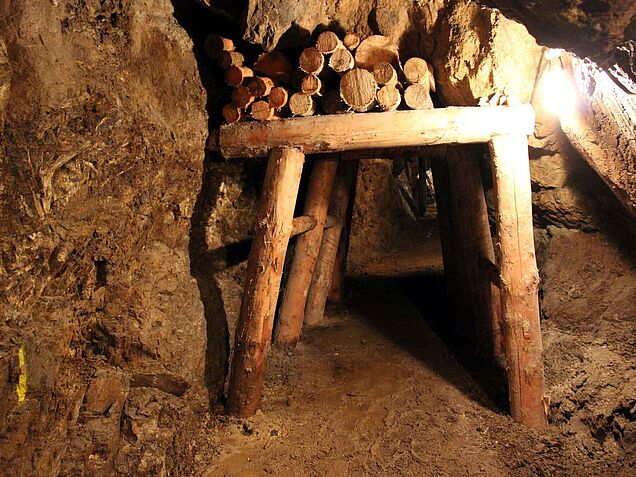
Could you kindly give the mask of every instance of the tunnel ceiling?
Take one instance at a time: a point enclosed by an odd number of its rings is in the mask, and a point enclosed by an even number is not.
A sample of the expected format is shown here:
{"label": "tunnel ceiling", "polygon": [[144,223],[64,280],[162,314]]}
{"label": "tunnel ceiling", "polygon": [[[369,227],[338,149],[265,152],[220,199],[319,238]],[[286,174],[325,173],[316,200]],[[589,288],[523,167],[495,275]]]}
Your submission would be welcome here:
{"label": "tunnel ceiling", "polygon": [[[571,51],[582,57],[589,57],[601,62],[618,46],[628,41],[636,41],[636,2],[630,0],[478,0],[479,4],[500,9],[509,17],[513,18],[524,24],[540,44]],[[242,12],[247,8],[254,9],[257,4],[263,10],[273,7],[268,14],[282,15],[278,8],[283,2],[276,0],[248,0],[238,1],[216,0],[197,0],[201,3],[231,16],[238,21],[243,16]],[[367,0],[357,0],[349,3],[365,4],[361,6],[381,5],[382,0],[371,2]],[[427,2],[415,2],[433,4],[442,2],[434,0]],[[337,0],[326,0],[325,4],[333,3],[338,4]],[[289,7],[292,11],[297,2],[291,2]]]}

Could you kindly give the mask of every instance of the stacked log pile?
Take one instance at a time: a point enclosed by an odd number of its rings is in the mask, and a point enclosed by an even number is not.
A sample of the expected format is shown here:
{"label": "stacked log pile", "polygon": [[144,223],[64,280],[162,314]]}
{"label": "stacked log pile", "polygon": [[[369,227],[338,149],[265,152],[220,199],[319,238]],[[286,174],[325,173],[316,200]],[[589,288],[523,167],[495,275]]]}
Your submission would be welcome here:
{"label": "stacked log pile", "polygon": [[351,31],[341,38],[334,31],[324,31],[316,37],[315,45],[304,48],[294,64],[282,51],[263,52],[247,67],[246,56],[237,50],[233,40],[210,34],[205,45],[207,55],[216,60],[225,73],[225,83],[232,88],[231,102],[223,107],[222,113],[227,124],[249,119],[265,121],[292,116],[308,116],[316,114],[335,114],[348,112],[391,111],[399,109],[433,109],[430,93],[435,91],[434,72],[430,64],[418,57],[410,58],[403,64],[400,60],[398,48],[385,36],[375,35],[362,39]]}

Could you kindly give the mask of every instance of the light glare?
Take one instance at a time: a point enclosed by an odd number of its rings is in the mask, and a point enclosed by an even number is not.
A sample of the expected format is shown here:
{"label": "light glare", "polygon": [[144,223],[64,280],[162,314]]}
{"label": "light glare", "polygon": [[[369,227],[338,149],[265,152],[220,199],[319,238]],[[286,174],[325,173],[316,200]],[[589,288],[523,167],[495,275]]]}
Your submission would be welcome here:
{"label": "light glare", "polygon": [[544,73],[541,86],[542,90],[543,104],[546,110],[552,114],[558,116],[561,121],[566,120],[574,115],[577,104],[575,86],[562,68],[558,67],[549,69]]}

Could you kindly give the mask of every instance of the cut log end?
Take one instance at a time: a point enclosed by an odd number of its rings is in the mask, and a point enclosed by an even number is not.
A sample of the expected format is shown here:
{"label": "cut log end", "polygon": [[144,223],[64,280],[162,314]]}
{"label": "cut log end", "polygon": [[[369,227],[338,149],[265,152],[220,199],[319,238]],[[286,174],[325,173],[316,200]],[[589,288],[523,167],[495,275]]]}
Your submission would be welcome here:
{"label": "cut log end", "polygon": [[338,37],[334,32],[330,31],[323,31],[318,37],[316,43],[316,47],[321,53],[326,54],[331,54],[337,49],[342,47],[342,43]]}
{"label": "cut log end", "polygon": [[249,81],[248,86],[250,93],[254,96],[259,98],[261,97],[268,96],[274,86],[273,80],[267,77],[256,77]]}
{"label": "cut log end", "polygon": [[269,105],[278,110],[282,108],[287,104],[288,100],[288,93],[286,89],[282,87],[273,87],[268,97]]}
{"label": "cut log end", "polygon": [[343,101],[355,111],[362,112],[369,111],[375,104],[376,93],[377,85],[372,74],[368,71],[360,68],[354,68],[343,75],[340,85],[340,93]]}
{"label": "cut log end", "polygon": [[247,108],[255,99],[255,97],[247,86],[241,85],[234,89],[231,95],[231,98],[234,105],[239,108]]}
{"label": "cut log end", "polygon": [[392,64],[397,63],[398,59],[398,48],[387,37],[380,35],[374,35],[362,41],[356,50],[355,59],[356,67],[371,70],[379,63],[384,62]]}
{"label": "cut log end", "polygon": [[237,122],[241,120],[242,115],[241,114],[241,109],[233,104],[228,104],[223,107],[222,114],[225,120],[228,124],[232,124]]}
{"label": "cut log end", "polygon": [[360,43],[360,36],[353,32],[347,32],[343,40],[343,42],[344,46],[350,50],[354,50],[358,47]]}
{"label": "cut log end", "polygon": [[373,74],[376,81],[379,85],[393,85],[397,84],[397,75],[396,71],[390,63],[382,62],[375,65],[373,69]]}
{"label": "cut log end", "polygon": [[225,70],[231,66],[243,66],[245,60],[244,56],[240,52],[234,51],[223,51],[219,57],[219,66]]}
{"label": "cut log end", "polygon": [[428,83],[424,84],[414,84],[409,86],[404,93],[404,100],[407,106],[411,109],[433,109],[433,104],[429,92]]}
{"label": "cut log end", "polygon": [[380,108],[384,111],[392,111],[396,110],[399,106],[401,102],[401,96],[399,90],[395,86],[391,85],[384,85],[377,93],[377,102]]}
{"label": "cut log end", "polygon": [[232,40],[221,36],[216,34],[211,34],[206,37],[204,44],[204,50],[208,56],[214,59],[218,59],[223,52],[228,51],[235,51],[235,46]]}
{"label": "cut log end", "polygon": [[335,50],[331,56],[329,60],[329,65],[334,72],[339,73],[343,73],[350,70],[354,67],[355,63],[354,57],[349,50],[342,48]]}
{"label": "cut log end", "polygon": [[273,119],[275,116],[275,109],[271,107],[267,101],[262,100],[254,102],[251,108],[251,116],[256,120],[265,121]]}
{"label": "cut log end", "polygon": [[292,69],[291,61],[282,53],[276,50],[273,51],[261,54],[254,65],[254,70],[259,73],[270,78],[275,82],[279,84],[289,84],[290,76]]}
{"label": "cut log end", "polygon": [[231,66],[226,70],[225,79],[227,85],[233,87],[237,87],[241,85],[246,78],[250,78],[254,76],[253,72],[250,68],[241,66]]}
{"label": "cut log end", "polygon": [[311,47],[309,48],[305,48],[301,54],[299,60],[299,65],[301,70],[307,74],[317,74],[321,72],[324,66],[324,55],[316,48]]}
{"label": "cut log end", "polygon": [[426,82],[428,86],[429,81],[428,77],[429,71],[427,62],[423,58],[413,57],[406,61],[404,65],[404,75],[406,79],[407,83],[412,84],[422,83]]}
{"label": "cut log end", "polygon": [[311,96],[316,95],[320,93],[322,87],[322,83],[319,77],[313,74],[309,74],[302,79],[301,86],[301,91]]}
{"label": "cut log end", "polygon": [[309,95],[305,93],[299,92],[293,94],[289,100],[289,107],[292,114],[298,116],[309,116],[315,114],[315,104],[313,98]]}

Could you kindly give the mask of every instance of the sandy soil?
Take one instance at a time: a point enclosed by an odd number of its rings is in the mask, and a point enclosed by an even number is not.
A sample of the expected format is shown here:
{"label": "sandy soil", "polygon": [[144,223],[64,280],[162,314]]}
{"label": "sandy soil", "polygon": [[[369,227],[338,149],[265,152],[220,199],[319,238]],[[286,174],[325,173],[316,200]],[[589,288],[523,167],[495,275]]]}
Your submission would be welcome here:
{"label": "sandy soil", "polygon": [[204,476],[312,475],[501,476],[565,476],[622,475],[605,462],[582,459],[555,427],[543,436],[518,425],[497,409],[468,373],[461,367],[392,279],[357,279],[353,284],[350,301],[346,306],[330,310],[323,327],[308,330],[293,355],[275,349],[271,357],[262,409],[250,420],[227,418],[215,424],[210,436],[212,445],[219,451]]}

